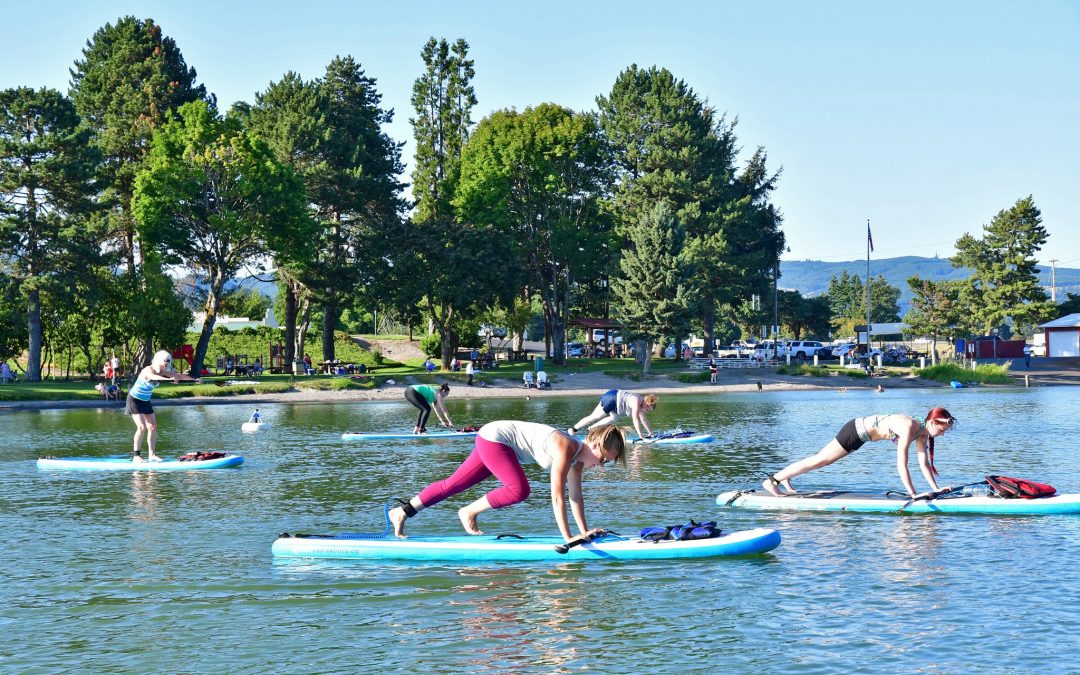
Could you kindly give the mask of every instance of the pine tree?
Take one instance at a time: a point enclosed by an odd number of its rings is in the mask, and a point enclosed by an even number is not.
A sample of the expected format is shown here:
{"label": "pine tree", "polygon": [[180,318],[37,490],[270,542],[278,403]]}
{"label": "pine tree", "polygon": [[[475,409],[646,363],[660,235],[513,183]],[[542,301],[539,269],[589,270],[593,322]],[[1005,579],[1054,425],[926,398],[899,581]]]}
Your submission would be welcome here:
{"label": "pine tree", "polygon": [[1011,208],[1000,211],[984,229],[981,239],[965,233],[956,243],[957,254],[950,259],[954,267],[965,267],[974,271],[962,294],[968,304],[963,310],[983,335],[1011,320],[1018,327],[1034,325],[1052,317],[1056,310],[1037,280],[1039,271],[1035,255],[1047,240],[1047,232],[1042,223],[1041,212],[1030,195],[1018,200]]}
{"label": "pine tree", "polygon": [[623,326],[624,335],[637,340],[642,347],[637,350],[645,372],[650,371],[652,347],[664,336],[681,337],[688,332],[692,301],[698,290],[694,283],[695,271],[689,263],[685,248],[686,235],[684,227],[669,204],[661,202],[627,227],[628,246],[619,262],[622,275],[613,280],[613,291],[618,299],[616,315]]}

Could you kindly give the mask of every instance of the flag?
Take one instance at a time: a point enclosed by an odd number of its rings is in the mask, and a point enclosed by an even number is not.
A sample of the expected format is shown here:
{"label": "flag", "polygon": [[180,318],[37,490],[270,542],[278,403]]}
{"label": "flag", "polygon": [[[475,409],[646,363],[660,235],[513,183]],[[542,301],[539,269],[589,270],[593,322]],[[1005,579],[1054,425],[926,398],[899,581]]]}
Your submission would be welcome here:
{"label": "flag", "polygon": [[867,228],[868,242],[869,252],[873,252],[874,249],[872,237],[871,233],[869,219],[868,221]]}

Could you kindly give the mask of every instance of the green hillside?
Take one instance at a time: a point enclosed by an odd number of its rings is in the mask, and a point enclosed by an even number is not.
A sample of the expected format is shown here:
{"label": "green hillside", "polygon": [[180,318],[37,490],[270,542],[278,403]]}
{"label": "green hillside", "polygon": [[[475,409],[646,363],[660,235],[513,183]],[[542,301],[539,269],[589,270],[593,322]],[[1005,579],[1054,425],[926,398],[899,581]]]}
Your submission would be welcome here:
{"label": "green hillside", "polygon": [[[904,257],[870,260],[870,276],[875,277],[881,275],[892,285],[901,289],[901,314],[905,313],[912,297],[907,282],[908,277],[917,276],[934,281],[962,279],[969,275],[969,270],[953,268],[948,258]],[[812,261],[781,261],[779,288],[799,290],[805,297],[827,293],[830,279],[846,270],[850,274],[865,279],[867,275],[867,264],[865,260],[834,262]],[[1063,300],[1066,292],[1080,294],[1080,269],[1063,268],[1059,267],[1057,271],[1057,289],[1059,302]],[[1049,295],[1050,270],[1049,266],[1040,271],[1040,280]]]}

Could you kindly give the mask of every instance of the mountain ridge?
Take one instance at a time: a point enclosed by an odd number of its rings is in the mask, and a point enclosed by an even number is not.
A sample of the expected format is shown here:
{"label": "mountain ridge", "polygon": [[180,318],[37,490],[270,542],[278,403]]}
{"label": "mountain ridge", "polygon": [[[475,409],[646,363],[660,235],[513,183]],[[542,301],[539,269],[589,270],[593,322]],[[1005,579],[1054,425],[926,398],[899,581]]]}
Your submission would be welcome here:
{"label": "mountain ridge", "polygon": [[[958,280],[966,278],[972,273],[967,268],[954,268],[948,258],[909,256],[903,256],[895,258],[870,259],[870,277],[882,276],[890,284],[901,290],[900,307],[902,316],[909,307],[913,295],[906,279],[915,276],[933,281]],[[778,288],[789,290],[796,290],[806,297],[827,294],[830,279],[846,271],[851,275],[856,275],[864,281],[867,275],[867,260],[859,260],[832,262],[809,260],[793,261],[781,260]],[[1080,294],[1080,269],[1058,267],[1056,271],[1057,301],[1064,301],[1066,293]],[[1051,270],[1049,266],[1039,266],[1039,282],[1050,296]]]}

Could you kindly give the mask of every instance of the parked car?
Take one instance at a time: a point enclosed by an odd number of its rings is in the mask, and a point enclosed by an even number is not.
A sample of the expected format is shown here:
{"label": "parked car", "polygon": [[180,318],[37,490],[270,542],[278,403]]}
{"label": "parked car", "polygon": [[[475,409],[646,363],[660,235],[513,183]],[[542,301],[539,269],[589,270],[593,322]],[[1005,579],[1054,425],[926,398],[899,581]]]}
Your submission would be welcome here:
{"label": "parked car", "polygon": [[[663,355],[666,358],[673,358],[676,356],[675,351],[675,347],[674,343],[670,343],[664,350]],[[682,349],[685,353],[685,350],[690,349],[689,344],[683,341],[682,345]]]}
{"label": "parked car", "polygon": [[585,344],[578,342],[571,342],[567,344],[567,357],[578,358],[584,356],[585,352]]}
{"label": "parked car", "polygon": [[781,353],[782,356],[790,355],[792,359],[801,360],[812,359],[815,354],[823,347],[822,343],[818,341],[796,340],[787,342],[784,349]]}
{"label": "parked car", "polygon": [[815,352],[819,360],[830,360],[839,358],[839,354],[835,354],[833,346],[829,345],[824,345]]}

